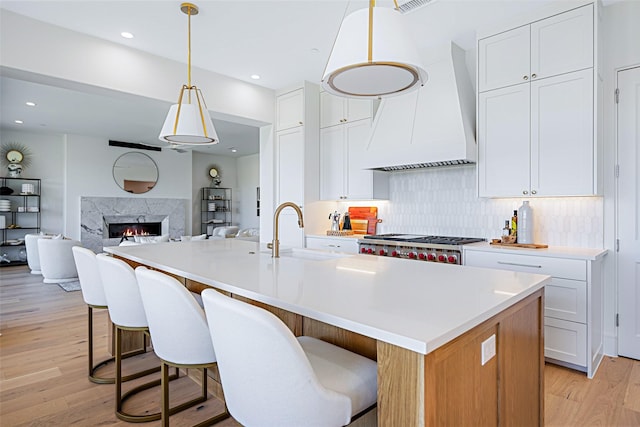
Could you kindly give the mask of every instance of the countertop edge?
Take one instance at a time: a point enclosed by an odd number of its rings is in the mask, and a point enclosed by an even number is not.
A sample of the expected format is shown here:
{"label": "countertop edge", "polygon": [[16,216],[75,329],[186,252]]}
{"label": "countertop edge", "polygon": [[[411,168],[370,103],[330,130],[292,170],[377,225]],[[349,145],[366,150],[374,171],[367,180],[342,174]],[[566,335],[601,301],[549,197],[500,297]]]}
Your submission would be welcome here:
{"label": "countertop edge", "polygon": [[595,248],[568,247],[562,246],[550,246],[546,248],[533,249],[517,247],[491,246],[487,241],[469,244],[463,246],[463,251],[479,251],[500,253],[522,255],[527,255],[548,257],[574,259],[596,261],[605,257],[609,249]]}

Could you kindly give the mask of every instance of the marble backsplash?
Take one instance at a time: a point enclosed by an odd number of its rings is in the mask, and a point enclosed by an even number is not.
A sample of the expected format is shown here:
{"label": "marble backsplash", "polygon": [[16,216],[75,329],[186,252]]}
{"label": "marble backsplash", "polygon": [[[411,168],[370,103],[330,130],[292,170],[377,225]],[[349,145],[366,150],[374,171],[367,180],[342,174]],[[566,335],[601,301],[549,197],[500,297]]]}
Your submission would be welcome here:
{"label": "marble backsplash", "polygon": [[103,246],[113,246],[119,244],[121,238],[105,238],[106,217],[111,221],[120,218],[122,222],[140,222],[155,221],[162,222],[162,234],[169,234],[171,238],[178,238],[185,233],[187,200],[183,199],[151,198],[90,197],[81,197],[81,241],[84,247],[88,248],[97,253],[102,252]]}
{"label": "marble backsplash", "polygon": [[[533,209],[534,225],[534,241],[551,245],[581,247],[602,248],[604,240],[603,197],[529,198],[489,199],[477,198],[475,165],[446,168],[424,169],[402,172],[393,172],[390,176],[390,202],[373,203],[379,208],[379,216],[383,221],[378,227],[377,233],[390,233],[430,234],[473,237],[480,237],[488,239],[500,237],[504,223],[521,204],[523,200],[529,200]],[[340,209],[345,210],[356,203],[341,202]]]}

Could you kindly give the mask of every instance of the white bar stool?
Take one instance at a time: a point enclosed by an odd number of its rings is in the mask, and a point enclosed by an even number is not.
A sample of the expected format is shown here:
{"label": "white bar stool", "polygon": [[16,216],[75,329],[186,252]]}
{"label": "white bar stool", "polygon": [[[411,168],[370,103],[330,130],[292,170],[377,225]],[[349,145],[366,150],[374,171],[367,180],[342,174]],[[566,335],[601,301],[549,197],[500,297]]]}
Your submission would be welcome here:
{"label": "white bar stool", "polygon": [[[93,309],[107,309],[107,302],[101,278],[99,274],[96,254],[91,250],[78,246],[74,246],[72,250],[84,300],[88,308],[88,376],[90,381],[99,384],[114,384],[116,377],[102,377],[97,375],[96,371],[100,368],[116,360],[114,356],[94,364],[93,318]],[[144,376],[139,373],[135,373],[121,378],[124,382]],[[139,351],[129,353],[126,357],[130,357],[144,353],[144,349]]]}
{"label": "white bar stool", "polygon": [[[162,426],[168,427],[171,414],[203,402],[207,400],[207,368],[214,366],[217,360],[204,312],[190,291],[175,279],[163,273],[138,266],[135,270],[155,352],[162,361]],[[178,368],[203,369],[201,396],[170,409],[169,402],[168,370],[170,366]],[[230,417],[225,405],[225,411],[197,424],[197,426],[211,425]]]}
{"label": "white bar stool", "polygon": [[280,319],[264,309],[227,297],[213,289],[207,289],[202,292],[202,296],[209,328],[216,350],[219,371],[227,405],[232,416],[244,426],[345,426],[375,406],[377,399],[377,365],[374,361],[318,339],[304,336],[296,338]]}
{"label": "white bar stool", "polygon": [[[146,414],[132,414],[124,411],[123,405],[126,400],[138,393],[161,384],[161,380],[157,379],[135,387],[123,394],[122,389],[122,383],[124,379],[122,375],[122,331],[136,331],[149,335],[148,324],[141,298],[138,285],[134,271],[128,264],[123,261],[104,254],[97,254],[96,258],[108,305],[109,314],[115,330],[115,413],[119,419],[129,422],[144,422],[160,420],[161,412]],[[146,375],[160,371],[161,367],[157,366],[141,372],[141,376]],[[176,373],[171,379],[178,378],[178,373],[176,369]]]}

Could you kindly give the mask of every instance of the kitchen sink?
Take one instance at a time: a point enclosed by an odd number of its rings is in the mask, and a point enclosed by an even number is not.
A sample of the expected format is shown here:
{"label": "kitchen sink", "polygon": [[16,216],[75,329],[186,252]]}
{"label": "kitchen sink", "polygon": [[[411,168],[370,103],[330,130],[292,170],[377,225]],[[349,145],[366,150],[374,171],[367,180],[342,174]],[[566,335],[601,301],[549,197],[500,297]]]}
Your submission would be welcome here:
{"label": "kitchen sink", "polygon": [[[310,261],[321,261],[344,258],[351,256],[351,254],[334,252],[326,252],[312,249],[290,248],[281,249],[280,250],[280,258],[292,258]],[[271,250],[264,250],[260,252],[271,254]]]}

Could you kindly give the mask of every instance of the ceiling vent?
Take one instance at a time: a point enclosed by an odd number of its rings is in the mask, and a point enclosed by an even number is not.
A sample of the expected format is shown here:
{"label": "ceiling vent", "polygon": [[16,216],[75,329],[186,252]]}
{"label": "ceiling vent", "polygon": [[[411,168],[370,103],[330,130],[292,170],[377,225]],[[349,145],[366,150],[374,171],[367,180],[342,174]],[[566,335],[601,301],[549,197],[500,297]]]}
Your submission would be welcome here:
{"label": "ceiling vent", "polygon": [[433,3],[438,0],[411,0],[398,5],[398,9],[400,13],[404,14],[412,12],[429,4]]}

